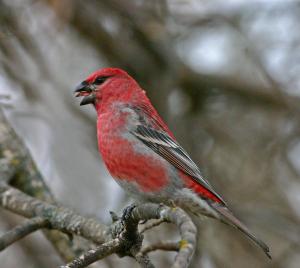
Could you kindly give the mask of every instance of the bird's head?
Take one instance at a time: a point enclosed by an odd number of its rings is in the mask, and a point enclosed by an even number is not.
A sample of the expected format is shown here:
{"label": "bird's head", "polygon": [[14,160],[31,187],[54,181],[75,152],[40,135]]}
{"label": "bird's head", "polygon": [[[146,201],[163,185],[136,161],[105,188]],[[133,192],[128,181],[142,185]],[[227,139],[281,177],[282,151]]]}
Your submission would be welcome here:
{"label": "bird's head", "polygon": [[103,99],[113,95],[120,95],[120,93],[126,91],[126,88],[130,88],[130,83],[135,85],[135,81],[124,71],[120,69],[116,68],[104,68],[94,72],[90,75],[76,87],[75,92],[75,97],[83,97],[79,105],[94,104],[96,107]]}

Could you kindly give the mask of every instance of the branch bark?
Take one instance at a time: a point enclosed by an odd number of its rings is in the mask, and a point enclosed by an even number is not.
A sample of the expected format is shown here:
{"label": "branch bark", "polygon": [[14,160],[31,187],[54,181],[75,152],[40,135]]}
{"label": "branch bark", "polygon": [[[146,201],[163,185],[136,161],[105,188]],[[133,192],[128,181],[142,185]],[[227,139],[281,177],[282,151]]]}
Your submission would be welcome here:
{"label": "branch bark", "polygon": [[154,251],[158,250],[169,251],[179,251],[180,247],[180,242],[168,241],[160,241],[153,244],[146,246],[140,250],[142,254],[147,254]]}
{"label": "branch bark", "polygon": [[120,248],[120,242],[118,239],[114,239],[97,247],[96,249],[92,249],[87,252],[78,258],[74,259],[73,261],[68,264],[64,266],[59,267],[61,268],[77,268],[86,267],[92,263],[93,263],[107,256],[117,252]]}
{"label": "branch bark", "polygon": [[31,219],[30,219],[19,225],[12,230],[8,232],[1,237],[0,238],[0,251],[1,251],[15,242],[36,231],[42,228],[44,228],[48,227],[48,221],[45,219],[40,217],[36,217]]}
{"label": "branch bark", "polygon": [[109,231],[107,226],[91,218],[85,218],[77,214],[73,211],[67,208],[59,207],[32,197],[10,186],[0,183],[0,205],[4,208],[14,213],[22,216],[28,218],[40,217],[48,221],[52,229],[56,229],[68,234],[72,234],[81,236],[95,243],[103,243],[105,242]]}

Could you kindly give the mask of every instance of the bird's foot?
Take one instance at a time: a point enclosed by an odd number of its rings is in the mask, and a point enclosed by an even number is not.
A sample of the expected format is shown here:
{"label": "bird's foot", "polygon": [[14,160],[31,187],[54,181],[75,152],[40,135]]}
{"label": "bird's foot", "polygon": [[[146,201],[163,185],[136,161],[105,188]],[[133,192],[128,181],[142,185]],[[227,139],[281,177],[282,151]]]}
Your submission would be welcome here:
{"label": "bird's foot", "polygon": [[136,204],[132,203],[134,204],[132,204],[128,206],[124,209],[121,217],[121,221],[123,222],[127,222],[131,217],[132,212],[133,210],[136,206]]}

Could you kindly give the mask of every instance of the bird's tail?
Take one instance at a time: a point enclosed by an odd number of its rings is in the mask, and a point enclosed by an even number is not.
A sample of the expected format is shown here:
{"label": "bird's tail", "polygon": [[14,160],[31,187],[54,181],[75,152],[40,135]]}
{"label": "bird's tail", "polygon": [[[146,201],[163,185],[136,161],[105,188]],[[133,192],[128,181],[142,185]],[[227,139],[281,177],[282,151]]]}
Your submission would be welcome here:
{"label": "bird's tail", "polygon": [[232,212],[226,207],[217,203],[210,203],[211,207],[220,214],[222,219],[225,223],[229,224],[238,229],[245,234],[256,244],[262,249],[267,256],[267,257],[271,259],[270,251],[268,246],[261,240],[251,233],[249,229],[232,214]]}

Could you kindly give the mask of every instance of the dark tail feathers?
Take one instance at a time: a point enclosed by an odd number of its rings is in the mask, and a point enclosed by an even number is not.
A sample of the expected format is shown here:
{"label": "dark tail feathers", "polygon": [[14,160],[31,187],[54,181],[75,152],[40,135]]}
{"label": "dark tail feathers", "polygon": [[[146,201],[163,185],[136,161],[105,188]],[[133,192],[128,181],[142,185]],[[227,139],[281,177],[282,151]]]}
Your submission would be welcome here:
{"label": "dark tail feathers", "polygon": [[222,216],[222,220],[226,223],[229,224],[238,229],[245,234],[256,244],[262,249],[267,256],[267,257],[271,259],[270,251],[268,246],[261,240],[251,233],[249,229],[232,214],[232,212],[226,207],[217,203],[212,203],[211,206],[214,209]]}

